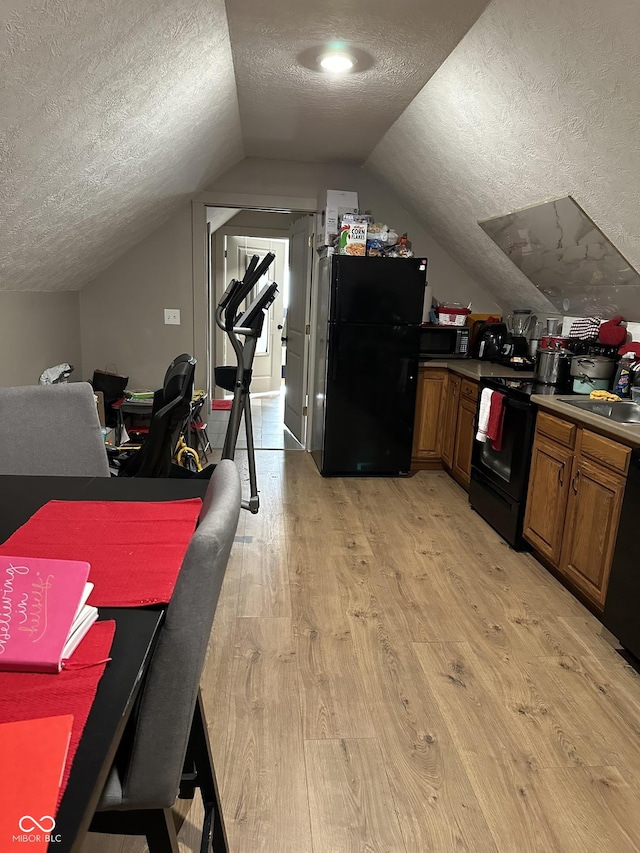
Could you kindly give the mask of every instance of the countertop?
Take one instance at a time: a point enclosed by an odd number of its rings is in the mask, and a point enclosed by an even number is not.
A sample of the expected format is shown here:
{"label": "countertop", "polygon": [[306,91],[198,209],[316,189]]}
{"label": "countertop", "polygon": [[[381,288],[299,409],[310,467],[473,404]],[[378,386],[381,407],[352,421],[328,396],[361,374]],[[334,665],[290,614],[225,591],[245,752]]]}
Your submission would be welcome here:
{"label": "countertop", "polygon": [[596,414],[580,409],[568,404],[566,400],[588,399],[588,395],[568,395],[550,396],[533,394],[530,399],[534,404],[556,416],[586,427],[593,431],[632,447],[640,447],[640,424],[621,424]]}
{"label": "countertop", "polygon": [[476,381],[486,377],[502,377],[526,380],[534,377],[533,371],[517,371],[511,368],[485,361],[474,359],[460,359],[442,360],[428,359],[420,362],[421,367],[448,369],[457,374]]}
{"label": "countertop", "polygon": [[[589,395],[547,395],[533,394],[530,399],[536,406],[558,416],[634,448],[640,447],[640,424],[620,424],[596,414],[569,405],[566,401],[573,399],[587,399]],[[507,367],[489,362],[473,359],[460,359],[444,360],[428,359],[420,362],[420,367],[447,369],[461,376],[477,381],[485,377],[500,377],[526,380],[535,377],[532,371],[516,371]]]}

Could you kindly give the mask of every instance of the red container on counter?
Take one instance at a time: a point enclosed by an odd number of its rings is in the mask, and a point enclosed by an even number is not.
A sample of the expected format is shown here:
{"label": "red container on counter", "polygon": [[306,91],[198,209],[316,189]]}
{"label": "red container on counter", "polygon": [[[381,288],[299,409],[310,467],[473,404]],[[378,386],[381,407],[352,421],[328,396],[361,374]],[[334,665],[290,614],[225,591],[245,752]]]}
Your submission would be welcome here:
{"label": "red container on counter", "polygon": [[545,349],[549,348],[554,349],[565,349],[569,342],[569,338],[560,336],[555,336],[543,335],[540,340],[540,348]]}
{"label": "red container on counter", "polygon": [[465,325],[467,317],[470,313],[470,309],[459,305],[454,304],[449,306],[443,305],[439,306],[438,311],[438,321],[440,325],[461,326]]}

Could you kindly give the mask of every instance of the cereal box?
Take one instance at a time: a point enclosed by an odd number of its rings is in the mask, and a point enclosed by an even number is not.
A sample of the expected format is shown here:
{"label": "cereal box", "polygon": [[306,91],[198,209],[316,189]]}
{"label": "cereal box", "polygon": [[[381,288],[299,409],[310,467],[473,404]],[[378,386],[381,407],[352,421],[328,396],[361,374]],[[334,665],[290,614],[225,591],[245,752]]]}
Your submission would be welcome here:
{"label": "cereal box", "polygon": [[339,254],[343,255],[364,256],[366,255],[367,222],[343,222],[340,231]]}

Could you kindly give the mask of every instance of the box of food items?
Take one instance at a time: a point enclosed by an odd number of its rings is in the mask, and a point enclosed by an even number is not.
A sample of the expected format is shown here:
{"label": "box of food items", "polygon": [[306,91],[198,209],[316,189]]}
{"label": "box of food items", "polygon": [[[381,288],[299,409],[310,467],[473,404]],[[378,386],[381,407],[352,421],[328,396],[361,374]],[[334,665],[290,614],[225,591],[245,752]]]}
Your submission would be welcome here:
{"label": "box of food items", "polygon": [[352,214],[344,214],[341,219],[338,246],[338,252],[342,255],[365,256],[367,244],[367,230],[370,217],[363,214],[354,213]]}
{"label": "box of food items", "polygon": [[370,212],[364,212],[358,208],[358,192],[335,190],[328,190],[320,195],[318,202],[319,213],[316,231],[316,244],[319,253],[324,254],[338,253],[343,255],[379,257],[409,258],[414,256],[407,233],[399,235],[397,231],[382,223],[376,223]]}

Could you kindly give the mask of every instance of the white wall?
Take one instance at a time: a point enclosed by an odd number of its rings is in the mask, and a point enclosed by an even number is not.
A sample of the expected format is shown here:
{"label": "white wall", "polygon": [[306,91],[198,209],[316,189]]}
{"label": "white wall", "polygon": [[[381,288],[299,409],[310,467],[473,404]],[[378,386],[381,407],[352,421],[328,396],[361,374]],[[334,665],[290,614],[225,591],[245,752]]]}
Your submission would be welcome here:
{"label": "white wall", "polygon": [[640,16],[637,0],[493,0],[472,28],[381,141],[365,165],[395,185],[406,204],[432,236],[506,308],[530,306],[542,314],[549,311],[549,303],[477,225],[477,221],[571,194],[635,268],[640,267],[640,230],[637,223],[640,206],[640,76],[639,72]]}
{"label": "white wall", "polygon": [[35,385],[44,369],[65,362],[74,365],[73,381],[89,378],[85,375],[81,358],[79,296],[78,291],[56,292],[12,292],[2,291],[0,295],[0,386]]}
{"label": "white wall", "polygon": [[225,227],[230,228],[237,228],[239,233],[249,232],[253,229],[267,229],[280,231],[283,236],[287,236],[289,227],[293,220],[297,219],[297,214],[254,210],[242,210],[226,223]]}
{"label": "white wall", "polygon": [[[163,225],[125,254],[84,288],[79,295],[83,362],[86,372],[113,362],[120,372],[130,377],[129,388],[156,388],[161,385],[166,367],[177,354],[194,351],[191,221],[191,206],[187,202]],[[164,325],[163,308],[178,308],[181,313],[181,325]]]}
{"label": "white wall", "polygon": [[[80,295],[80,312],[83,363],[87,371],[114,362],[120,371],[130,376],[129,387],[158,387],[167,365],[181,351],[194,352],[199,362],[196,383],[202,387],[206,382],[207,281],[204,263],[206,199],[227,208],[222,218],[229,216],[240,195],[248,205],[258,193],[264,198],[287,196],[295,209],[295,200],[316,199],[320,191],[328,188],[355,189],[359,192],[361,207],[372,210],[378,220],[385,221],[400,232],[408,231],[416,252],[429,257],[429,276],[436,298],[472,302],[475,311],[495,312],[501,309],[441,248],[404,208],[393,192],[373,176],[355,167],[247,159],[223,175],[194,205],[194,223],[190,206],[186,204],[165,223],[85,286]],[[237,215],[236,223],[267,227],[276,220],[273,214],[246,212]],[[163,322],[163,308],[180,308],[181,326],[166,326]],[[198,258],[200,267],[194,272],[194,258]],[[192,237],[192,223],[200,227]]]}
{"label": "white wall", "polygon": [[253,158],[247,158],[214,181],[210,192],[223,203],[225,198],[232,199],[240,195],[296,197],[316,199],[321,191],[328,189],[356,190],[359,194],[360,208],[372,211],[377,221],[385,222],[400,233],[407,232],[416,253],[429,258],[429,281],[434,290],[434,296],[440,300],[473,301],[474,310],[480,312],[500,312],[500,304],[476,283],[473,277],[456,263],[421,225],[415,215],[408,212],[392,188],[379,178],[360,168],[344,165],[314,164]]}

